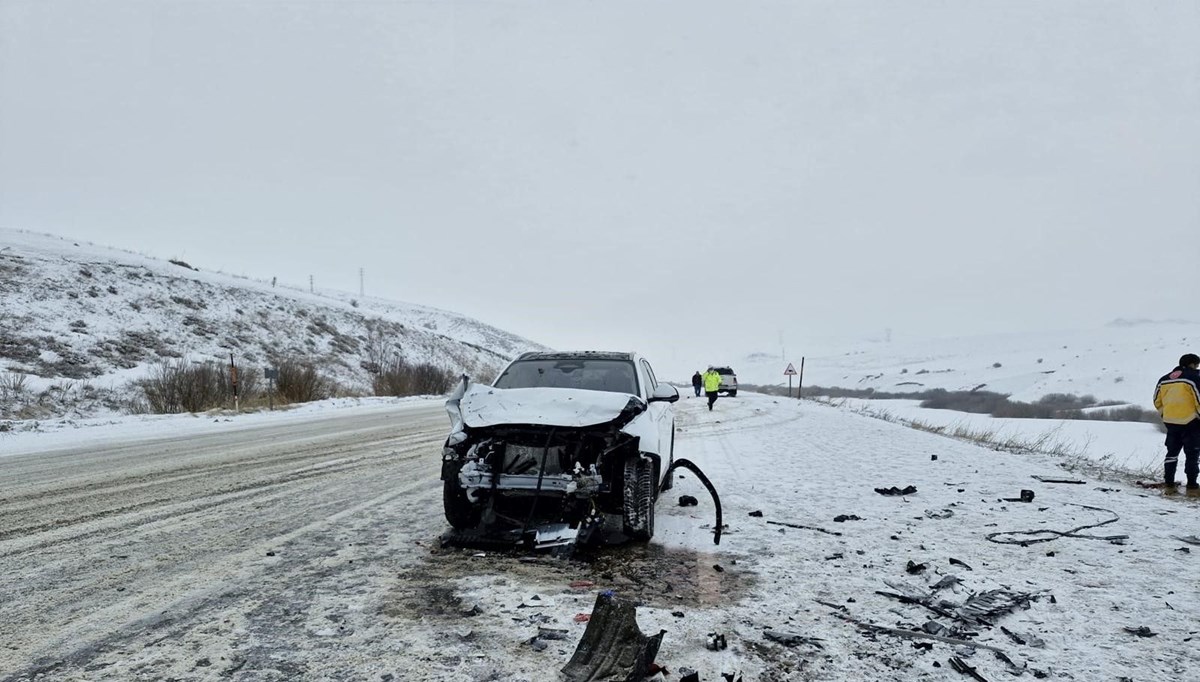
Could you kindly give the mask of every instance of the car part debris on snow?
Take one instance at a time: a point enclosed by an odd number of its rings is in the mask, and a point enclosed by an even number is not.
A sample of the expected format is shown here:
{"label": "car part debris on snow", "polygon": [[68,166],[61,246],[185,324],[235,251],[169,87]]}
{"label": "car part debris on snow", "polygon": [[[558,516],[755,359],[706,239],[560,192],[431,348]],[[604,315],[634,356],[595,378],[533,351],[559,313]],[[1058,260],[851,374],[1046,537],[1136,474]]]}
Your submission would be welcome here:
{"label": "car part debris on snow", "polygon": [[[1111,510],[1080,504],[1068,503],[1068,504],[1090,510],[1111,514],[1112,518],[1096,523],[1083,525],[1064,531],[1048,529],[1012,531],[1004,531],[987,534],[985,538],[993,543],[1025,546],[1036,543],[1046,542],[1065,537],[1085,539],[1101,540],[1116,544],[1122,544],[1130,536],[1122,535],[1098,536],[1094,535],[1080,534],[1079,531],[1091,528],[1097,528],[1118,521],[1121,517]],[[1030,536],[1022,538],[1005,536]]]}
{"label": "car part debris on snow", "polygon": [[956,611],[956,615],[960,620],[991,625],[990,620],[997,616],[1006,614],[1018,608],[1026,607],[1040,595],[1028,593],[1021,593],[1003,589],[994,589],[974,594]]}
{"label": "car part debris on snow", "polygon": [[1188,536],[1171,536],[1175,539],[1182,542],[1193,545],[1200,545],[1200,538],[1198,538],[1194,535],[1190,535]]}
{"label": "car part debris on snow", "polygon": [[925,516],[932,519],[942,520],[950,518],[955,514],[951,509],[933,510],[927,510],[923,511]]}
{"label": "car part debris on snow", "polygon": [[879,494],[887,496],[906,496],[917,492],[917,487],[909,485],[902,489],[893,486],[888,488],[875,488],[874,490]]}
{"label": "car part debris on snow", "polygon": [[724,634],[716,633],[708,633],[706,641],[706,648],[710,650],[717,651],[725,650],[728,646],[726,638]]}
{"label": "car part debris on snow", "polygon": [[763,513],[761,510],[757,510],[749,513],[749,516],[754,517],[760,518],[763,517]]}
{"label": "car part debris on snow", "polygon": [[767,521],[768,524],[784,526],[793,528],[811,530],[840,537],[843,533],[828,530],[818,527],[792,523],[775,521]]}
{"label": "car part debris on snow", "polygon": [[564,629],[547,628],[539,625],[537,638],[548,640],[565,640],[568,636],[568,630]]}
{"label": "car part debris on snow", "polygon": [[1002,501],[1015,502],[1023,502],[1025,503],[1032,502],[1035,497],[1034,491],[1026,489],[1022,489],[1020,492],[1019,497],[1013,498],[1002,498]]}
{"label": "car part debris on snow", "polygon": [[645,635],[637,625],[635,605],[606,591],[598,595],[586,629],[571,659],[561,670],[567,682],[590,682],[600,680],[640,681],[647,676],[661,645],[665,630],[651,636]]}
{"label": "car part debris on snow", "polygon": [[[1002,650],[991,645],[926,633],[922,631],[887,627],[864,622],[856,619],[840,611],[835,609],[832,615],[844,621],[851,623],[865,631],[885,634],[910,639],[926,639],[954,645],[979,648],[1002,653]],[[823,602],[817,602],[832,608],[836,606]],[[843,610],[845,607],[837,607]]]}
{"label": "car part debris on snow", "polygon": [[973,570],[973,568],[967,564],[955,558],[952,557],[948,560],[951,565],[955,565],[960,566],[969,570]]}
{"label": "car part debris on snow", "polygon": [[1034,475],[1032,477],[1039,481],[1044,483],[1065,484],[1086,484],[1086,481],[1073,479],[1066,479],[1056,478]]}
{"label": "car part debris on snow", "polygon": [[961,583],[961,579],[954,575],[947,575],[943,577],[936,583],[931,586],[931,589],[938,590],[953,586],[953,585]]}
{"label": "car part debris on snow", "polygon": [[834,517],[833,521],[840,523],[848,521],[859,521],[864,520],[856,515],[850,514],[852,515],[839,515]]}
{"label": "car part debris on snow", "polygon": [[824,648],[821,642],[825,641],[820,638],[804,636],[796,633],[766,629],[764,635],[767,639],[778,643],[788,647],[793,647],[801,645],[807,645],[822,649]]}
{"label": "car part debris on snow", "polygon": [[533,647],[533,651],[545,651],[548,646],[550,646],[549,642],[553,640],[566,640],[566,630],[561,630],[554,628],[550,628],[538,627],[538,633],[530,638],[528,644]]}
{"label": "car part debris on snow", "polygon": [[1029,634],[1021,634],[1013,632],[1002,626],[1001,625],[1000,630],[1011,639],[1018,644],[1037,648],[1041,648],[1045,647],[1045,641],[1035,635]]}
{"label": "car part debris on snow", "polygon": [[1124,630],[1129,633],[1145,638],[1157,636],[1158,633],[1153,632],[1148,626],[1141,626],[1136,628],[1130,627],[1125,627]]}
{"label": "car part debris on snow", "polygon": [[970,666],[958,656],[949,658],[949,664],[955,671],[966,675],[979,682],[989,682],[977,672],[976,668]]}
{"label": "car part debris on snow", "polygon": [[678,505],[682,507],[694,506],[698,506],[698,501],[695,497],[688,495],[681,495],[678,500]]}

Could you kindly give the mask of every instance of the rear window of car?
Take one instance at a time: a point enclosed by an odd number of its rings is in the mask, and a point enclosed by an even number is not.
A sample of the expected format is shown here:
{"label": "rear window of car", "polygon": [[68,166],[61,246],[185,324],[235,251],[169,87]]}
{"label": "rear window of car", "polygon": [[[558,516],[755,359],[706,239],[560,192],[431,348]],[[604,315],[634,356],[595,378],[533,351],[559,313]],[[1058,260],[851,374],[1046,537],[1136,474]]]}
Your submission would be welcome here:
{"label": "rear window of car", "polygon": [[569,388],[633,394],[637,395],[637,383],[635,366],[631,361],[572,358],[560,359],[539,359],[518,361],[509,366],[495,381],[494,386],[500,388],[531,388],[536,387]]}
{"label": "rear window of car", "polygon": [[734,375],[735,373],[731,368],[727,367],[719,367],[715,368],[718,374],[725,375]]}

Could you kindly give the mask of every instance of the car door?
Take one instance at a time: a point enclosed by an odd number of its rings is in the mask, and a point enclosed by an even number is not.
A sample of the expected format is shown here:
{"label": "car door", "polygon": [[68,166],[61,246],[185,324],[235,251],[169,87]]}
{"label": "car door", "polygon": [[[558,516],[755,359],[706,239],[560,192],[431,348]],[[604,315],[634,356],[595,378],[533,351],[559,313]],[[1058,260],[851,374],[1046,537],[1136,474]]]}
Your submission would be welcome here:
{"label": "car door", "polygon": [[[665,466],[669,463],[671,452],[671,442],[674,427],[673,410],[671,403],[664,401],[649,402],[649,410],[657,428],[659,446],[657,451],[662,458]],[[646,359],[641,359],[639,363],[643,377],[647,400],[652,396],[658,384],[652,368]]]}

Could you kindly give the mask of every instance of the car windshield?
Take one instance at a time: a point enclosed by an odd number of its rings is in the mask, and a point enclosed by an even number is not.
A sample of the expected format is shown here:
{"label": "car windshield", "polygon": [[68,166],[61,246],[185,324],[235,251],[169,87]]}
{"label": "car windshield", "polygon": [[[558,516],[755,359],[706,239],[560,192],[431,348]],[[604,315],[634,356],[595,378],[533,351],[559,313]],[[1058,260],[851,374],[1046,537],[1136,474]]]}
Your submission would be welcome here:
{"label": "car windshield", "polygon": [[730,368],[726,367],[719,368],[715,368],[718,374],[725,375],[735,375],[734,371]]}
{"label": "car windshield", "polygon": [[514,362],[497,379],[494,384],[497,388],[523,388],[542,387],[567,388],[637,394],[636,372],[632,362],[625,360],[570,358],[554,359],[533,359]]}

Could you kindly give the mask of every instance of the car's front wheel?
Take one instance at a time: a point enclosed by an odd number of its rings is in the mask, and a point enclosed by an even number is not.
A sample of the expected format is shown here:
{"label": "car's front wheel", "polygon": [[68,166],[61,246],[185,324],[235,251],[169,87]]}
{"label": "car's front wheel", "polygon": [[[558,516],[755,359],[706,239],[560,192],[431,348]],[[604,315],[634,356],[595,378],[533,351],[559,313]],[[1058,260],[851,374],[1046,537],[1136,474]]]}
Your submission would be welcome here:
{"label": "car's front wheel", "polygon": [[624,495],[623,512],[625,533],[636,541],[649,541],[654,535],[655,493],[657,485],[653,463],[649,458],[639,457],[630,459],[625,463],[624,480]]}
{"label": "car's front wheel", "polygon": [[728,397],[736,397],[737,393],[736,389],[728,391]]}

